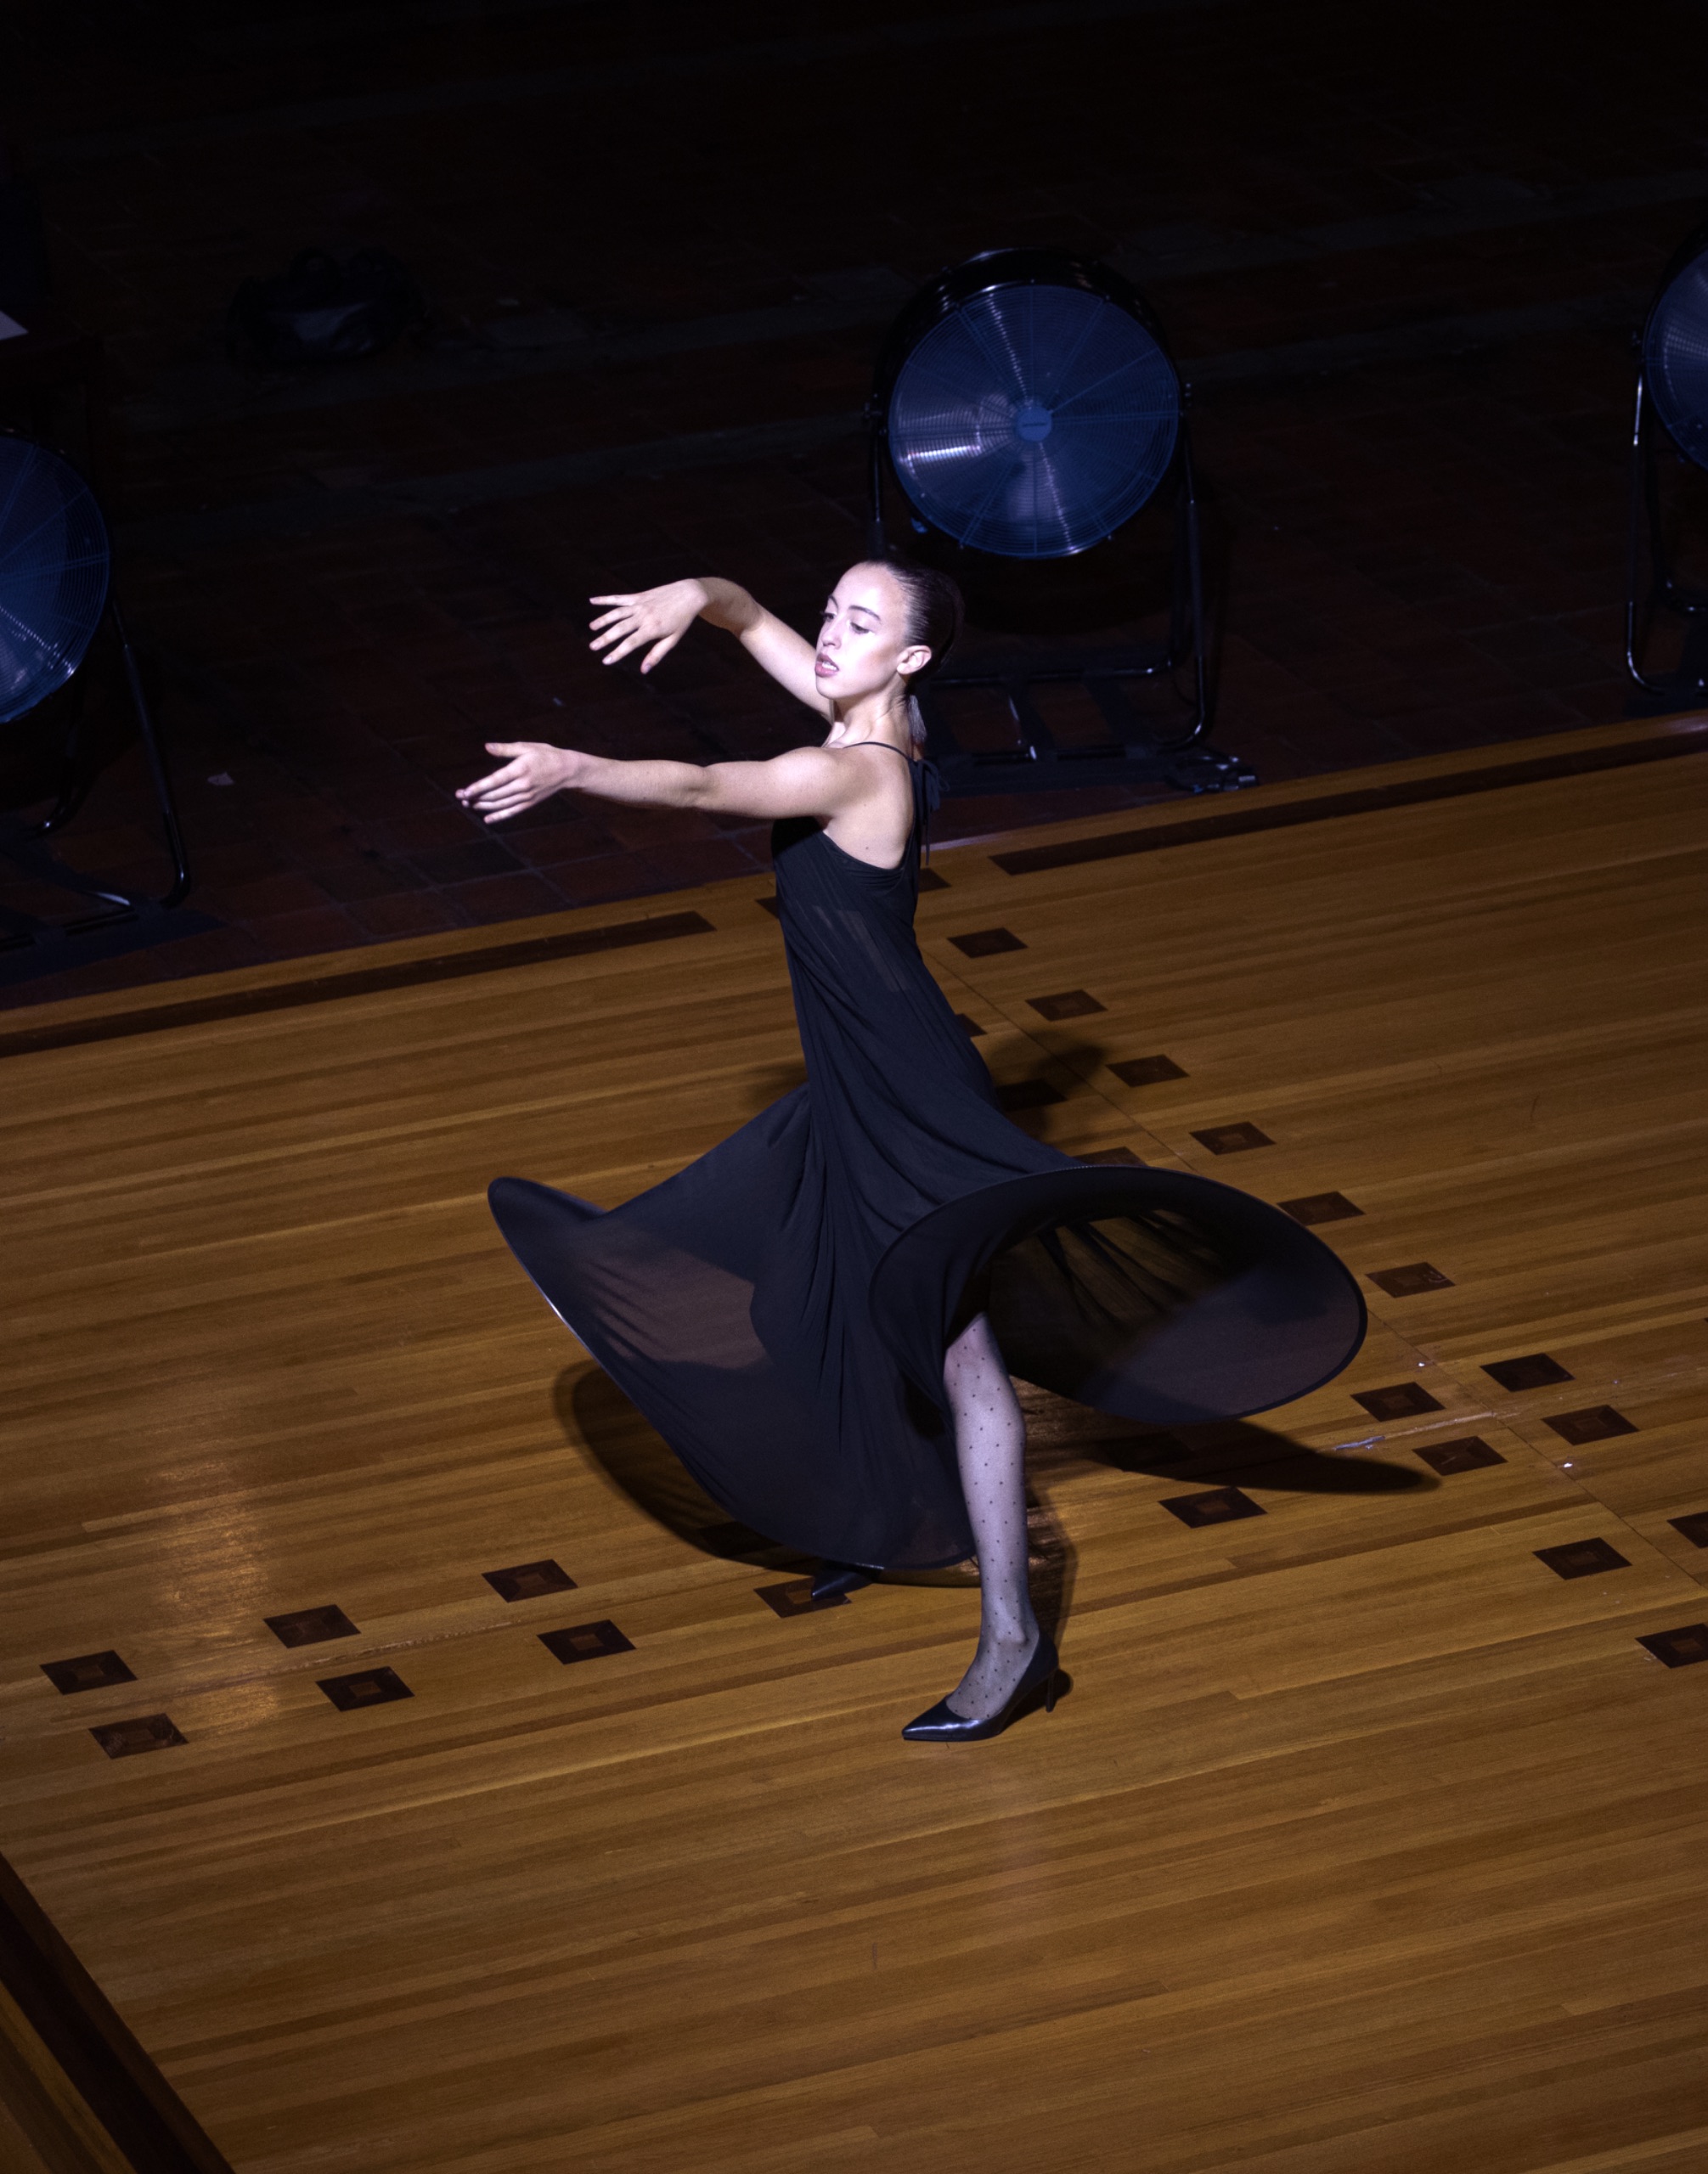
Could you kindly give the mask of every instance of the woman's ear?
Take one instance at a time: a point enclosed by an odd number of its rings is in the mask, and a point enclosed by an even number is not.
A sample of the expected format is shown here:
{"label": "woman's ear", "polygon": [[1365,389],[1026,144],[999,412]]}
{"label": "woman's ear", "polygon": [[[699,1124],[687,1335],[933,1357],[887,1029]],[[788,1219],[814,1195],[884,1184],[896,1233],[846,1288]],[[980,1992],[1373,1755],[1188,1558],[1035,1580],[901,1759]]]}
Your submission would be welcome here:
{"label": "woman's ear", "polygon": [[932,652],[928,646],[916,644],[902,650],[897,657],[896,668],[905,678],[910,678],[923,670],[931,662]]}

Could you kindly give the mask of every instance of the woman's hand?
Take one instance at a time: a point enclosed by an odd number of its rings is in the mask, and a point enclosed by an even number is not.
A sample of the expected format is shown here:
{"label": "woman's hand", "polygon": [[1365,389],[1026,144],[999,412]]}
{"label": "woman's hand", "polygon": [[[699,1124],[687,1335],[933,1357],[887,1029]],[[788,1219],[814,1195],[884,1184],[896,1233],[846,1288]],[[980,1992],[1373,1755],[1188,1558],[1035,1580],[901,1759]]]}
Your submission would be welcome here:
{"label": "woman's hand", "polygon": [[650,643],[640,667],[643,674],[651,670],[679,642],[710,600],[707,586],[699,580],[687,579],[634,594],[590,597],[592,603],[611,607],[590,622],[596,637],[589,645],[595,651],[607,651],[602,661],[608,666]]}
{"label": "woman's hand", "polygon": [[488,754],[510,758],[504,766],[456,792],[458,800],[482,815],[488,825],[511,818],[574,784],[578,769],[586,758],[572,751],[538,742],[486,743]]}

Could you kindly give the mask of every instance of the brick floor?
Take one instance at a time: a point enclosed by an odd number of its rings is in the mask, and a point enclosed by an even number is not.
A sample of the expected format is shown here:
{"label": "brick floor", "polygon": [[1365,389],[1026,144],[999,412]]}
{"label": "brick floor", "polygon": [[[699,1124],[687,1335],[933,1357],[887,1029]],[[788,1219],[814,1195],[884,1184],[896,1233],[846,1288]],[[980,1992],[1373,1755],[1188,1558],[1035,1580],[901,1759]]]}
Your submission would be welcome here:
{"label": "brick floor", "polygon": [[[836,420],[859,409],[885,312],[835,297],[898,291],[981,246],[1027,241],[1102,254],[1140,276],[1198,388],[1191,414],[1219,581],[1219,744],[1277,779],[1603,722],[1626,707],[1620,616],[1632,319],[1699,205],[1708,120],[1688,66],[1697,11],[1677,0],[1621,16],[1576,0],[1382,13],[1313,0],[1282,10],[1239,0],[1140,8],[753,5],[718,18],[677,0],[612,12],[541,4],[428,27],[359,10],[359,35],[293,1],[154,13],[25,0],[8,27],[14,160],[37,178],[49,217],[58,308],[106,335],[120,393],[117,466],[102,484],[120,524],[123,590],[170,735],[202,909],[221,928],[0,989],[12,1004],[651,892],[764,865],[761,828],[564,802],[499,835],[481,831],[450,798],[493,737],[564,738],[610,753],[764,756],[799,741],[807,719],[712,634],[697,634],[652,679],[601,667],[585,649],[585,596],[709,568],[735,575],[802,624],[863,534],[861,447]],[[224,363],[220,324],[232,290],[307,245],[369,243],[409,262],[433,305],[430,334],[345,372],[256,379]],[[67,858],[135,882],[160,880],[157,831],[135,748],[113,761],[65,842]],[[951,800],[944,838],[1131,803],[1136,787]],[[676,466],[667,448],[690,435],[825,420],[805,448]],[[553,489],[523,487],[516,464],[602,453],[619,469]],[[449,475],[467,485],[457,504],[394,496]],[[1300,348],[1326,340],[1378,357],[1356,364]],[[1524,309],[1540,329],[1491,333],[1483,320]]]}

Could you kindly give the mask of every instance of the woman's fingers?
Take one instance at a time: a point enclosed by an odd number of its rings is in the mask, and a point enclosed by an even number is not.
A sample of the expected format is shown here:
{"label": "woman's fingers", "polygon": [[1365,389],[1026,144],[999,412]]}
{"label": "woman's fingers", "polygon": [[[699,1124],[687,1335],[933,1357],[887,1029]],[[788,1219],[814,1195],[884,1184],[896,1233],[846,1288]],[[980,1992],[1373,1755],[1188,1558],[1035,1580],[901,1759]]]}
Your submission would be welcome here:
{"label": "woman's fingers", "polygon": [[612,665],[630,653],[642,643],[658,635],[662,626],[656,616],[627,610],[606,615],[610,623],[589,645],[595,653],[607,651],[601,662]]}
{"label": "woman's fingers", "polygon": [[467,808],[482,814],[488,823],[507,819],[550,797],[562,784],[562,752],[543,743],[487,742],[488,754],[513,758],[467,786],[459,789],[456,797]]}
{"label": "woman's fingers", "polygon": [[611,666],[650,644],[640,668],[643,674],[651,671],[680,640],[696,615],[691,608],[682,609],[684,600],[678,592],[691,585],[679,583],[633,594],[590,597],[589,603],[610,607],[590,622],[590,648]]}
{"label": "woman's fingers", "polygon": [[458,790],[457,797],[466,803],[482,803],[498,788],[505,774],[503,770],[492,773],[465,787]]}
{"label": "woman's fingers", "polygon": [[526,754],[516,750],[514,743],[488,743],[487,752],[496,754],[515,754],[515,759],[458,791],[457,797],[466,804],[486,805],[496,794],[525,781],[527,773],[527,759]]}
{"label": "woman's fingers", "polygon": [[681,638],[679,632],[673,632],[655,642],[642,661],[640,668],[643,675],[646,673],[677,645]]}
{"label": "woman's fingers", "polygon": [[[527,761],[527,755],[518,752],[512,760],[477,781],[469,790],[478,790],[490,786],[503,779],[521,774]],[[512,751],[501,747],[488,747],[488,753],[506,754]]]}
{"label": "woman's fingers", "polygon": [[521,790],[501,791],[476,798],[471,804],[487,821],[501,820],[524,811],[544,796],[536,791]]}

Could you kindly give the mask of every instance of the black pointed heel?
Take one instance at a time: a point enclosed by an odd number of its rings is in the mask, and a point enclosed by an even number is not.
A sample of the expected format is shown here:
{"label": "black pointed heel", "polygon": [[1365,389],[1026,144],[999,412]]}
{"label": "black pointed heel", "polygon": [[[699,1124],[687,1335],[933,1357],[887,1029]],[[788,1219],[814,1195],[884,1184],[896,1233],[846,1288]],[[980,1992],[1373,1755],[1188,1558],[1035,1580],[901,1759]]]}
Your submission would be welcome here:
{"label": "black pointed heel", "polygon": [[825,1559],[820,1563],[813,1578],[811,1597],[815,1602],[860,1590],[873,1581],[873,1572],[859,1566]]}
{"label": "black pointed heel", "polygon": [[904,1727],[902,1736],[910,1741],[954,1743],[983,1741],[1000,1734],[1028,1709],[1041,1689],[1045,1712],[1053,1712],[1060,1679],[1059,1657],[1052,1639],[1040,1630],[1037,1647],[1010,1699],[998,1714],[984,1720],[970,1720],[955,1713],[946,1698]]}

